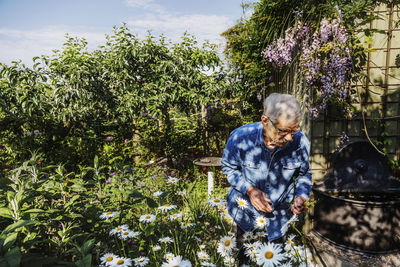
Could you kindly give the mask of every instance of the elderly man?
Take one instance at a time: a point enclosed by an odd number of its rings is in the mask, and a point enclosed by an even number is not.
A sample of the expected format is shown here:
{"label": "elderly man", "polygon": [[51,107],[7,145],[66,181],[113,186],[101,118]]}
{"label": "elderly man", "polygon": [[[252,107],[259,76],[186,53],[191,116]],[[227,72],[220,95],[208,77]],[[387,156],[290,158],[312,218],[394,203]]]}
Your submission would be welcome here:
{"label": "elderly man", "polygon": [[[269,224],[266,229],[268,240],[272,241],[281,238],[285,233],[285,225],[293,214],[300,214],[305,211],[305,202],[311,193],[311,173],[309,167],[309,155],[310,147],[308,139],[299,129],[301,118],[301,111],[299,102],[292,95],[273,93],[266,98],[264,104],[264,112],[261,118],[261,122],[250,123],[234,130],[231,134],[226,146],[222,159],[222,169],[232,187],[227,195],[228,209],[229,213],[237,224],[240,232],[254,231],[258,215],[269,219]],[[237,201],[240,197],[250,204],[247,208],[240,207]]]}

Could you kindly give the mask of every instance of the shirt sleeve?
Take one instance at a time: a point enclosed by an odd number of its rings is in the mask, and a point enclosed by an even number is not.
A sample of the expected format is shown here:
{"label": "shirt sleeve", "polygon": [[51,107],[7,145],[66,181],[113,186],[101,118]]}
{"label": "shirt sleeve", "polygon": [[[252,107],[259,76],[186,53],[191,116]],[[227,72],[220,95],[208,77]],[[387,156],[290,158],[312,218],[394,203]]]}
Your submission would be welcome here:
{"label": "shirt sleeve", "polygon": [[222,171],[227,177],[228,182],[230,183],[233,188],[245,195],[248,189],[252,184],[243,176],[242,171],[242,161],[240,160],[240,156],[237,148],[235,144],[236,144],[235,140],[237,140],[238,136],[231,134],[230,138],[229,138],[224,151],[221,162],[222,164]]}
{"label": "shirt sleeve", "polygon": [[311,193],[312,180],[310,167],[309,164],[310,144],[306,136],[304,135],[303,135],[300,141],[299,157],[301,158],[301,163],[299,175],[296,179],[296,197],[301,196],[305,197],[308,201],[308,199]]}

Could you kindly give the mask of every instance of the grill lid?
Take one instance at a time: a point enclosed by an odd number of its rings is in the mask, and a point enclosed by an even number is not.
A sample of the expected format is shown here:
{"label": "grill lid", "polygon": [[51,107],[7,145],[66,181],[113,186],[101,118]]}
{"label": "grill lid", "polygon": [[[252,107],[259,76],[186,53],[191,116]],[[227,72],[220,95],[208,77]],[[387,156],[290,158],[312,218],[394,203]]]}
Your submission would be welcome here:
{"label": "grill lid", "polygon": [[341,147],[334,155],[332,166],[328,171],[327,175],[320,181],[315,184],[315,188],[322,191],[356,192],[371,192],[375,193],[384,192],[400,192],[400,181],[390,175],[390,170],[386,162],[386,159],[379,153],[375,149],[368,140],[358,140],[356,141],[348,142]]}

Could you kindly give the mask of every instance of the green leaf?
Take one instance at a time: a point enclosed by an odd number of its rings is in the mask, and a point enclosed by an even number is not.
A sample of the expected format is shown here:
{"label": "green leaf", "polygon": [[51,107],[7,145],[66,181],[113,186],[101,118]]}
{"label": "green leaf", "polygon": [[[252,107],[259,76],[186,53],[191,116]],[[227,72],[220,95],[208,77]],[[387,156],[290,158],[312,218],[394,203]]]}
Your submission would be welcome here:
{"label": "green leaf", "polygon": [[81,195],[76,195],[74,196],[69,200],[67,204],[66,203],[64,207],[65,209],[67,208],[75,202],[75,200],[79,198],[80,196]]}
{"label": "green leaf", "polygon": [[44,210],[40,209],[30,209],[22,212],[25,213],[39,213],[46,212]]}
{"label": "green leaf", "polygon": [[82,259],[75,262],[75,265],[78,267],[83,267],[92,266],[91,264],[92,260],[92,256],[93,255],[89,254],[87,255]]}
{"label": "green leaf", "polygon": [[97,168],[98,164],[98,156],[96,155],[94,159],[94,168]]}
{"label": "green leaf", "polygon": [[15,230],[21,227],[22,227],[33,224],[37,223],[37,221],[27,220],[20,220],[8,226],[2,231],[1,235],[7,234],[14,231]]}
{"label": "green leaf", "polygon": [[82,250],[82,253],[86,254],[90,252],[94,245],[96,240],[95,239],[91,239],[87,241],[83,244],[82,248],[81,252]]}
{"label": "green leaf", "polygon": [[148,206],[152,208],[156,208],[158,205],[153,199],[146,197],[146,199]]}
{"label": "green leaf", "polygon": [[3,217],[12,219],[13,218],[11,209],[5,207],[1,207],[0,210],[0,216]]}
{"label": "green leaf", "polygon": [[2,251],[6,251],[16,242],[18,234],[17,232],[12,232],[14,233],[9,233],[4,240],[3,245]]}
{"label": "green leaf", "polygon": [[135,190],[130,190],[127,192],[129,197],[134,198],[143,198],[143,195],[139,192]]}
{"label": "green leaf", "polygon": [[10,267],[20,267],[21,257],[21,253],[19,248],[18,246],[14,248],[7,252],[4,256]]}

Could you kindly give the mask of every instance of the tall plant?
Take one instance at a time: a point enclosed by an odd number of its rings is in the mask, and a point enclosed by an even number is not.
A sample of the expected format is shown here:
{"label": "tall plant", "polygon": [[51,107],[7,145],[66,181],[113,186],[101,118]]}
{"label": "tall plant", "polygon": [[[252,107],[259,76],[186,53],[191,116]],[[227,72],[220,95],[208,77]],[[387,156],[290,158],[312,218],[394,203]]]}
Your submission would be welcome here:
{"label": "tall plant", "polygon": [[[333,1],[300,0],[302,1],[286,0],[275,1],[269,0],[261,0],[245,6],[251,15],[241,18],[237,24],[222,34],[228,40],[225,52],[232,64],[233,69],[245,86],[241,97],[251,102],[251,96],[257,94],[264,93],[269,90],[276,90],[285,85],[284,74],[288,72],[288,68],[278,68],[273,64],[268,64],[261,52],[280,38],[284,39],[288,29],[296,29],[300,15],[303,23],[307,22],[307,27],[315,31],[319,29],[321,21],[325,18],[331,20],[338,17],[338,10],[341,10],[342,25],[347,29],[347,33],[353,33],[348,37],[352,48],[350,52],[353,64],[353,74],[363,63],[364,54],[356,44],[358,39],[357,33],[361,32],[369,37],[375,31],[361,27],[377,17],[367,12],[379,4],[392,2],[390,1],[375,1],[369,0],[349,1],[345,0]],[[270,84],[275,84],[275,87],[269,87]],[[295,49],[293,53],[299,52]]]}

